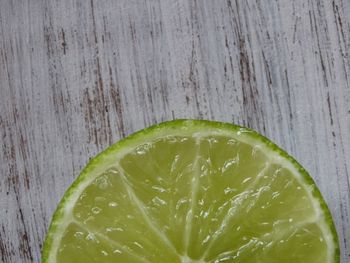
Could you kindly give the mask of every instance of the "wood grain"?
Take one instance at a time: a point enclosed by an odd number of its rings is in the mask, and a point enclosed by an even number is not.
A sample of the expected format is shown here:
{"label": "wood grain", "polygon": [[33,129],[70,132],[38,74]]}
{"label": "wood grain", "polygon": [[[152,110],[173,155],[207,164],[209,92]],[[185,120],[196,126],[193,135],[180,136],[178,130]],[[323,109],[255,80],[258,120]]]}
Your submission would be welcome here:
{"label": "wood grain", "polygon": [[350,262],[350,35],[350,0],[276,0],[272,1],[250,0],[245,1],[231,0],[129,0],[75,1],[40,0],[36,1],[0,0],[0,7],[0,189],[0,262],[40,262],[40,249],[53,212],[64,192],[91,157],[124,136],[152,124],[176,118],[203,118],[236,123],[253,128],[266,135],[297,158],[312,175],[324,196],[334,217],[340,239],[342,262]]}

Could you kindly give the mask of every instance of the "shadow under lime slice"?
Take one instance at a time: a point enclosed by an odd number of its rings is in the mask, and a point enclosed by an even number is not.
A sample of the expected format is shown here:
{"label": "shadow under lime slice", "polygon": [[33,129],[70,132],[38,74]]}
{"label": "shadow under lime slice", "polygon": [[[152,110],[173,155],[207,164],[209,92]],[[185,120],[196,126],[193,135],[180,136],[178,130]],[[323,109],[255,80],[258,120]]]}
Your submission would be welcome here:
{"label": "shadow under lime slice", "polygon": [[276,263],[339,263],[339,253],[337,237],[330,213],[316,186],[305,170],[292,158],[267,139],[252,130],[225,123],[193,120],[177,120],[156,125],[136,133],[113,145],[90,161],[79,177],[66,192],[55,213],[44,246],[42,258],[44,263],[69,263],[150,262],[199,263],[203,262]]}

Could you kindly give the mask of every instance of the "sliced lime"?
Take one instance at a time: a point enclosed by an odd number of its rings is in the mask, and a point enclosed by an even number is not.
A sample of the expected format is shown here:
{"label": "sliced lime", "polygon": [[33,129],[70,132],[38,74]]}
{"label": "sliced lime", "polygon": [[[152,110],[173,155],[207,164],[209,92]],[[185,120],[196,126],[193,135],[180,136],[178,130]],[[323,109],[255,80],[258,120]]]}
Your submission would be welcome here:
{"label": "sliced lime", "polygon": [[192,262],[287,263],[339,263],[339,252],[336,232],[329,211],[317,188],[305,170],[292,158],[264,137],[249,129],[217,122],[186,120],[179,120],[160,124],[136,133],[113,145],[92,160],[65,194],[54,215],[44,247],[43,263],[136,262],[169,262],[188,263]]}

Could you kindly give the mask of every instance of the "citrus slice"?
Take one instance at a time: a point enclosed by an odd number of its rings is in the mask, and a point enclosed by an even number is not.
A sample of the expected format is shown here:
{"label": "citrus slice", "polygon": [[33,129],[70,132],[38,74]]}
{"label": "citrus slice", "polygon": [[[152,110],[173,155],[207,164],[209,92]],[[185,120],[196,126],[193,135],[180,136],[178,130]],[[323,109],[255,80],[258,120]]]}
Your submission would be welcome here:
{"label": "citrus slice", "polygon": [[305,170],[291,157],[266,138],[249,129],[217,122],[190,120],[177,120],[156,125],[134,134],[115,144],[90,161],[79,177],[67,191],[55,212],[44,246],[42,258],[44,263],[98,263],[121,262],[134,263],[149,262],[200,263],[204,262],[275,263],[339,263],[339,250],[336,232],[328,209],[316,186]]}

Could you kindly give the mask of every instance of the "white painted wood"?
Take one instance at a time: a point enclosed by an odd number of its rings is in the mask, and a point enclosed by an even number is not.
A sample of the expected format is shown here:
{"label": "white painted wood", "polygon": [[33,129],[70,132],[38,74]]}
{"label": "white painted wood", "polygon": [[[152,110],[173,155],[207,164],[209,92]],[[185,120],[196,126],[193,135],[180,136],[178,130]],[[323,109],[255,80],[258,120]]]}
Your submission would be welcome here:
{"label": "white painted wood", "polygon": [[140,0],[66,1],[42,0],[34,1],[0,0],[0,183],[0,262],[40,262],[40,249],[53,212],[64,192],[90,158],[122,137],[151,124],[175,118],[201,118],[232,122],[254,128],[267,136],[296,157],[315,179],[331,210],[338,230],[341,247],[342,262],[350,262],[350,132],[350,1],[344,0],[289,0],[261,1],[207,0]]}

